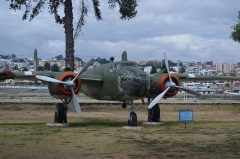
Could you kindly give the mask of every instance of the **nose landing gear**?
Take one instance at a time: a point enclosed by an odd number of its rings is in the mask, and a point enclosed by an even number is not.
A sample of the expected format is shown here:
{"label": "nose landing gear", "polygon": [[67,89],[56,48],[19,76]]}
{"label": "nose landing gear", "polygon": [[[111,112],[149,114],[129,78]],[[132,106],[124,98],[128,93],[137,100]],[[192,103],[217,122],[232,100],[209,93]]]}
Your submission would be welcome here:
{"label": "nose landing gear", "polygon": [[128,122],[128,126],[137,126],[137,114],[134,112],[130,112]]}

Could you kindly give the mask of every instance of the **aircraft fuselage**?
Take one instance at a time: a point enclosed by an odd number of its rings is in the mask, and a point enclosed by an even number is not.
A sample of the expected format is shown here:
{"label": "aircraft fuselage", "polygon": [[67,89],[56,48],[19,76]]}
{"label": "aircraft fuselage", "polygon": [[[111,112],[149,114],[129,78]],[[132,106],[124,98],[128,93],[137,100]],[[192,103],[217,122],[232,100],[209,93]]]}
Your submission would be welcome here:
{"label": "aircraft fuselage", "polygon": [[150,87],[150,79],[148,75],[144,71],[137,67],[136,62],[125,61],[116,62],[105,64],[87,71],[83,73],[80,77],[99,77],[103,80],[100,82],[82,81],[82,85],[80,91],[81,92],[90,97],[100,100],[126,101],[139,99],[147,95],[149,91]]}

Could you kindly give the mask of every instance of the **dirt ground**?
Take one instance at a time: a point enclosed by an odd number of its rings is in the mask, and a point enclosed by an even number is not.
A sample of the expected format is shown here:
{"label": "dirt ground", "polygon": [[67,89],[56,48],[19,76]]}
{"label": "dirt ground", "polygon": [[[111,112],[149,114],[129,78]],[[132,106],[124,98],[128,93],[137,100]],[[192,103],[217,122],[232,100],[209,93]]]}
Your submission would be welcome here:
{"label": "dirt ground", "polygon": [[[226,158],[239,158],[240,154],[240,106],[191,106],[161,105],[161,120],[165,123],[158,126],[145,126],[140,130],[128,130],[121,128],[126,124],[128,116],[128,109],[123,109],[119,106],[104,105],[100,106],[84,106],[82,110],[84,114],[84,118],[78,118],[70,111],[68,115],[69,127],[50,127],[46,126],[46,122],[53,122],[54,106],[23,105],[0,105],[0,158],[21,159],[41,158],[52,159],[56,158],[60,159],[71,158],[158,158],[209,158],[213,159]],[[194,122],[187,124],[187,128],[185,131],[183,123],[178,122],[178,113],[179,109],[192,109],[194,112]],[[138,125],[141,126],[142,122],[147,120],[147,110],[145,106],[139,106],[137,111],[138,115]]]}

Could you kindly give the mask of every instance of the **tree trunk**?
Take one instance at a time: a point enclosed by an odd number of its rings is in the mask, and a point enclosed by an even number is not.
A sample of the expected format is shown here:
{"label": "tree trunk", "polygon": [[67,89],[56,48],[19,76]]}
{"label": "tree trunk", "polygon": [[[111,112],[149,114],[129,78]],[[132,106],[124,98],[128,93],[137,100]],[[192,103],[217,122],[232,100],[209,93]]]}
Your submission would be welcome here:
{"label": "tree trunk", "polygon": [[64,11],[65,15],[64,20],[64,25],[66,40],[66,48],[65,52],[66,56],[66,60],[65,67],[71,69],[69,70],[74,71],[74,47],[73,30],[73,13],[72,0],[65,0],[64,7]]}

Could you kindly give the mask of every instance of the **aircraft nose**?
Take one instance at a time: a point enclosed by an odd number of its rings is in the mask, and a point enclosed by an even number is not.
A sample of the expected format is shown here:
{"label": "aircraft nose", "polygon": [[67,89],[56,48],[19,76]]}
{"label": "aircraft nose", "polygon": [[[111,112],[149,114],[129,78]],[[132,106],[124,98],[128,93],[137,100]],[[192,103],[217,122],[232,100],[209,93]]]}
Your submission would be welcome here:
{"label": "aircraft nose", "polygon": [[144,72],[141,70],[136,70],[132,69],[132,70],[129,69],[124,72],[122,80],[126,80],[121,82],[126,83],[125,90],[129,96],[136,97],[140,97],[146,96],[150,88],[150,79],[148,75]]}

